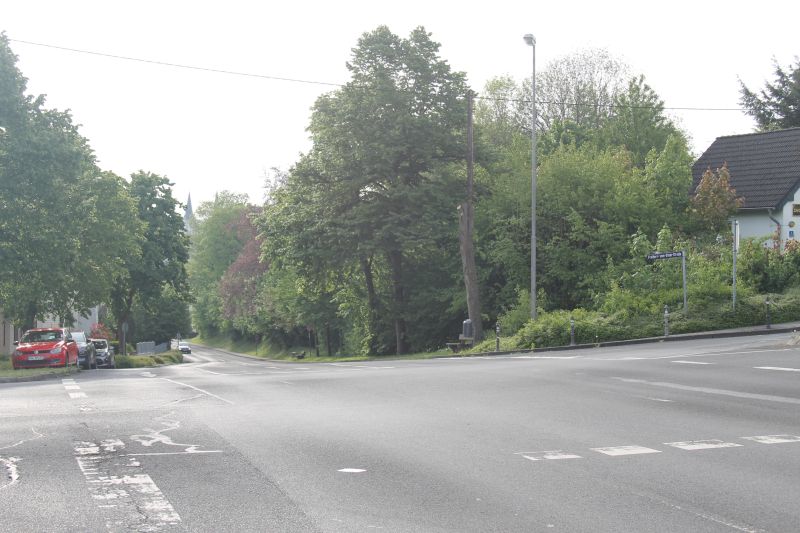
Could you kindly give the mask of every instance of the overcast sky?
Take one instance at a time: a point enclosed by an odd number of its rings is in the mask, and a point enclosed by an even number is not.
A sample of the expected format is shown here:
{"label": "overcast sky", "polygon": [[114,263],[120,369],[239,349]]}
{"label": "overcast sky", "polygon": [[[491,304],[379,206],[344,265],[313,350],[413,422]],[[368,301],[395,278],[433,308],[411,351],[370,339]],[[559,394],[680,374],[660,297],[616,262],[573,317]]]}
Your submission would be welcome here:
{"label": "overcast sky", "polygon": [[[661,2],[534,1],[446,2],[407,0],[400,2],[363,1],[285,2],[139,0],[135,2],[115,1],[11,0],[3,3],[0,27],[12,39],[179,64],[321,82],[344,83],[349,79],[345,64],[360,35],[382,24],[405,38],[413,27],[423,25],[442,46],[440,53],[456,70],[465,71],[472,88],[479,92],[488,78],[508,74],[520,80],[531,73],[531,51],[521,37],[532,32],[537,38],[537,63],[540,67],[557,58],[585,48],[601,47],[630,65],[632,73],[642,73],[669,107],[739,108],[738,76],[751,88],[761,88],[773,75],[773,57],[786,67],[800,52],[797,30],[800,19],[800,2],[683,1]],[[250,194],[251,201],[261,202],[264,175],[274,166],[286,171],[310,145],[306,129],[314,100],[332,86],[219,74],[107,58],[11,42],[31,93],[46,93],[49,108],[70,109],[97,154],[101,167],[127,177],[138,168],[166,175],[175,185],[175,194],[182,203],[191,191],[194,207],[223,189]],[[695,152],[699,155],[717,136],[752,132],[754,121],[737,111],[670,111],[692,139]]]}

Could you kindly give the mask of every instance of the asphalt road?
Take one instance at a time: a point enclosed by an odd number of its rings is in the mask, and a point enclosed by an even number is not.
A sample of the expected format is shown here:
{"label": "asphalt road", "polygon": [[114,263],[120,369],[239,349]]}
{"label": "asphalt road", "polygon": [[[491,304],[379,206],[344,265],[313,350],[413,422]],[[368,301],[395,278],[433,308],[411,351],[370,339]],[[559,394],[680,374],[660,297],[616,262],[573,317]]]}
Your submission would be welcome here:
{"label": "asphalt road", "polygon": [[82,371],[70,380],[0,384],[0,532],[49,531],[492,532],[659,532],[800,531],[800,350],[787,344],[788,334],[497,357],[331,364],[273,363],[195,347],[195,363],[154,369]]}

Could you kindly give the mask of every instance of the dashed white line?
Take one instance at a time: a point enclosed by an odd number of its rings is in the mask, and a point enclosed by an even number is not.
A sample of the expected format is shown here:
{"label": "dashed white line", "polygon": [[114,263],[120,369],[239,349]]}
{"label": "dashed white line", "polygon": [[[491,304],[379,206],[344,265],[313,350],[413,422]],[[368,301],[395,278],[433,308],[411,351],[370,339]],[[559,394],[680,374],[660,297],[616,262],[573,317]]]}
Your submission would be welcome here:
{"label": "dashed white line", "polygon": [[779,371],[796,372],[800,372],[800,368],[775,367],[763,366],[765,367],[752,367],[756,369],[769,370]]}
{"label": "dashed white line", "polygon": [[740,437],[743,439],[765,444],[791,443],[795,443],[800,442],[800,436],[790,435],[766,435],[764,436]]}
{"label": "dashed white line", "polygon": [[362,473],[366,471],[367,470],[355,468],[342,468],[344,469],[339,469],[338,472],[347,473]]}
{"label": "dashed white line", "polygon": [[675,361],[671,361],[672,363],[683,364],[704,365],[712,365],[716,363],[714,363],[698,361],[678,360]]}
{"label": "dashed white line", "polygon": [[661,453],[661,451],[641,446],[633,445],[626,446],[607,447],[595,448],[591,448],[591,450],[610,456],[618,456],[642,454]]}
{"label": "dashed white line", "polygon": [[707,449],[739,447],[743,445],[737,443],[725,442],[721,440],[712,439],[710,440],[702,440],[678,442],[672,442],[664,443],[665,445],[690,451]]}
{"label": "dashed white line", "polygon": [[554,450],[552,451],[530,452],[520,452],[517,454],[531,461],[550,460],[577,459],[583,458],[582,456],[563,452],[560,450]]}
{"label": "dashed white line", "polygon": [[80,386],[78,385],[64,385],[65,390],[80,390]]}
{"label": "dashed white line", "polygon": [[86,398],[87,396],[85,392],[70,392],[69,395],[71,399]]}
{"label": "dashed white line", "polygon": [[613,377],[613,379],[628,383],[632,383],[669,388],[680,390],[735,397],[746,399],[753,399],[780,403],[795,404],[800,404],[800,398],[787,397],[743,392],[703,387],[697,387],[678,384],[665,382],[654,382],[638,379],[617,377]]}

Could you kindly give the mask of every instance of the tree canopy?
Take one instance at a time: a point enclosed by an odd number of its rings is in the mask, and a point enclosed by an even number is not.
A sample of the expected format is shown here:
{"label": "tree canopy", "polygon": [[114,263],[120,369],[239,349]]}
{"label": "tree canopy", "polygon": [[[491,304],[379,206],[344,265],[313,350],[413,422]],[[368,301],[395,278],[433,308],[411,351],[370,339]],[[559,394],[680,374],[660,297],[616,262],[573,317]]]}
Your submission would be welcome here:
{"label": "tree canopy", "polygon": [[774,82],[766,82],[764,88],[757,92],[750,89],[740,80],[741,103],[745,108],[747,113],[755,119],[759,130],[764,131],[794,127],[800,127],[800,58],[795,58],[795,65],[789,65],[786,69],[774,61]]}

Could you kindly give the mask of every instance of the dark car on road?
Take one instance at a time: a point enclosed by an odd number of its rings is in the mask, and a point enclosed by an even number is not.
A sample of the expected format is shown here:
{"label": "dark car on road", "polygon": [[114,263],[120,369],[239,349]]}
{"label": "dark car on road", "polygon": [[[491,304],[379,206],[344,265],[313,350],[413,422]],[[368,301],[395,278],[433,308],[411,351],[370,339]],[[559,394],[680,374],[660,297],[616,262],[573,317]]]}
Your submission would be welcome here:
{"label": "dark car on road", "polygon": [[95,345],[89,340],[85,332],[72,332],[72,337],[78,346],[78,363],[81,368],[86,369],[93,369],[97,368]]}
{"label": "dark car on road", "polygon": [[46,367],[51,366],[67,366],[71,364],[77,364],[78,354],[77,346],[68,330],[61,328],[37,328],[26,331],[20,340],[14,343],[16,347],[12,355],[12,365],[14,369]]}
{"label": "dark car on road", "polygon": [[106,339],[89,339],[94,346],[96,358],[96,363],[97,367],[116,368],[113,350],[109,343]]}

